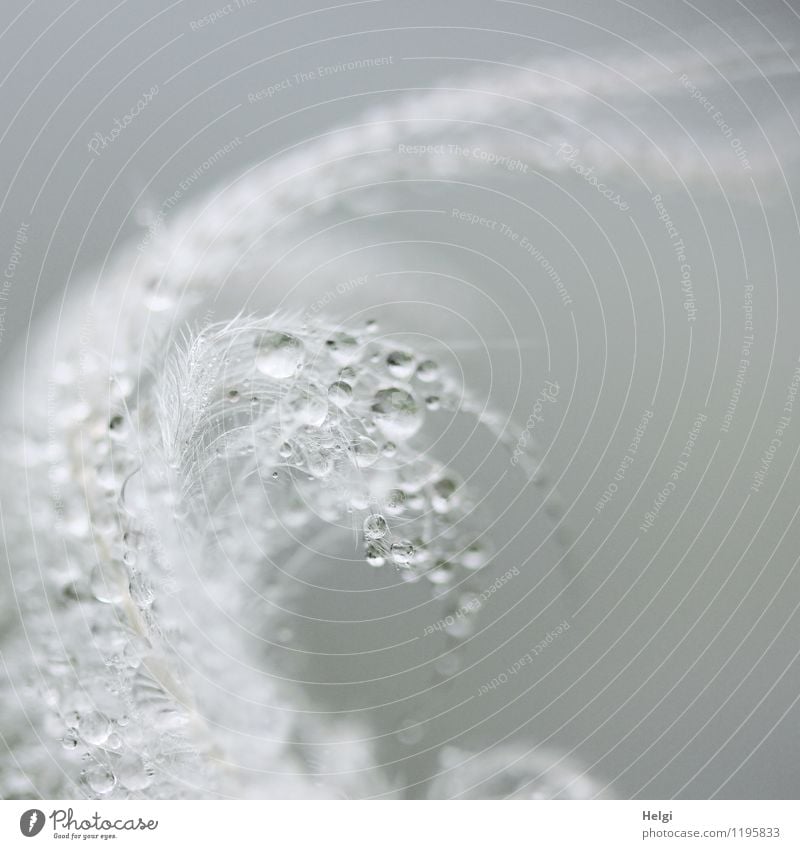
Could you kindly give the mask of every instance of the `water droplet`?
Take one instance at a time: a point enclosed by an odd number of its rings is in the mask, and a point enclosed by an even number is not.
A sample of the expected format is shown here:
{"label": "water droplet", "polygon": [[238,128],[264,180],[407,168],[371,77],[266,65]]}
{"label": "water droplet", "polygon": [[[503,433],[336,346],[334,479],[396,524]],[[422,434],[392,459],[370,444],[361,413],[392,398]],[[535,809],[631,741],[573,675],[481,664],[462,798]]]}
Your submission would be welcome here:
{"label": "water droplet", "polygon": [[411,562],[413,558],[415,550],[413,544],[407,540],[402,540],[392,544],[391,549],[391,553],[394,563],[400,566],[408,566]]}
{"label": "water droplet", "polygon": [[116,783],[116,778],[113,772],[107,767],[103,765],[97,765],[85,773],[86,780],[90,788],[95,792],[99,794],[104,795],[112,791]]}
{"label": "water droplet", "polygon": [[394,516],[399,515],[404,512],[406,505],[406,496],[402,489],[393,489],[388,492],[385,508],[386,512]]}
{"label": "water droplet", "polygon": [[240,399],[240,392],[236,389],[231,389],[226,393],[226,398],[229,403],[237,403]]}
{"label": "water droplet", "polygon": [[435,381],[439,375],[439,369],[438,364],[434,361],[429,359],[421,362],[417,368],[416,375],[421,382],[429,383]]}
{"label": "water droplet", "polygon": [[121,442],[126,439],[128,430],[125,419],[120,415],[114,415],[109,422],[109,432],[110,438],[116,442]]}
{"label": "water droplet", "polygon": [[326,395],[315,386],[311,385],[306,387],[302,387],[284,398],[281,403],[281,412],[284,423],[294,427],[320,427],[324,422],[328,413],[328,403]]}
{"label": "water droplet", "polygon": [[61,738],[61,743],[64,749],[71,750],[76,748],[78,744],[78,738],[76,733],[72,728]]}
{"label": "water droplet", "polygon": [[382,447],[382,452],[385,457],[390,458],[396,456],[397,448],[396,444],[388,440]]}
{"label": "water droplet", "polygon": [[348,504],[352,510],[359,511],[366,509],[369,505],[370,497],[368,490],[364,489],[357,489],[350,493]]}
{"label": "water droplet", "polygon": [[343,332],[337,332],[325,341],[326,348],[330,353],[336,362],[342,365],[349,364],[358,358],[359,354],[359,342],[355,337]]}
{"label": "water droplet", "polygon": [[320,446],[312,446],[305,452],[306,466],[307,470],[314,478],[323,479],[329,476],[333,471],[335,467],[335,462],[333,454],[325,448]]}
{"label": "water droplet", "polygon": [[146,308],[153,312],[163,312],[173,307],[174,301],[170,294],[165,291],[159,292],[154,286],[144,296],[143,301]]}
{"label": "water droplet", "polygon": [[374,464],[378,458],[379,454],[379,450],[377,445],[371,438],[364,436],[356,438],[351,444],[355,465],[359,468],[366,468]]}
{"label": "water droplet", "polygon": [[155,591],[150,581],[143,574],[137,574],[132,579],[129,586],[130,595],[135,604],[142,610],[151,606],[155,599]]}
{"label": "water droplet", "polygon": [[438,513],[442,514],[446,513],[452,509],[457,505],[458,501],[456,494],[457,486],[456,482],[449,478],[440,478],[434,485],[431,501],[433,509]]}
{"label": "water droplet", "polygon": [[94,567],[90,580],[90,589],[97,600],[104,603],[115,604],[120,602],[126,597],[128,588],[128,575],[123,565],[115,561],[111,561],[102,565],[98,564]]}
{"label": "water droplet", "polygon": [[111,731],[111,725],[107,717],[98,712],[94,711],[82,717],[79,723],[78,730],[82,739],[89,744],[99,745],[105,742]]}
{"label": "water droplet", "polygon": [[481,544],[476,542],[468,546],[461,557],[461,562],[464,567],[470,570],[476,570],[480,568],[486,563],[487,555],[485,548]]}
{"label": "water droplet", "polygon": [[[150,650],[149,642],[144,637],[133,637],[126,645],[123,650],[123,657],[127,665],[131,668],[138,668],[141,664],[144,657]],[[122,724],[121,720],[118,724]]]}
{"label": "water droplet", "polygon": [[425,398],[425,402],[427,409],[432,411],[436,411],[440,409],[441,404],[439,396],[434,395],[430,395]]}
{"label": "water droplet", "polygon": [[396,351],[389,352],[386,360],[388,371],[394,377],[403,380],[411,376],[414,371],[415,361],[413,357],[408,353],[404,351]]}
{"label": "water droplet", "polygon": [[465,639],[473,630],[474,619],[470,614],[468,610],[462,608],[458,608],[447,613],[444,618],[445,626],[445,630],[448,634],[456,639]]}
{"label": "water droplet", "polygon": [[288,442],[283,442],[279,449],[279,454],[283,459],[287,459],[292,456],[293,450],[292,445]]}
{"label": "water droplet", "polygon": [[376,424],[387,438],[396,441],[401,441],[414,435],[422,425],[422,417],[414,396],[405,390],[393,387],[387,389],[379,390],[375,395],[371,409],[374,415]]}
{"label": "water droplet", "polygon": [[331,384],[328,390],[328,399],[338,407],[346,407],[352,401],[352,387],[347,383],[343,381],[338,381]]}
{"label": "water droplet", "polygon": [[387,534],[389,529],[385,518],[379,514],[374,514],[369,516],[364,520],[363,527],[365,539],[373,541],[384,538]]}
{"label": "water droplet", "polygon": [[454,568],[452,562],[445,560],[439,560],[434,567],[426,573],[426,577],[432,584],[439,585],[445,584],[452,580]]}
{"label": "water droplet", "polygon": [[428,505],[424,493],[420,491],[414,491],[407,494],[406,503],[409,509],[417,511],[426,510]]}
{"label": "water droplet", "polygon": [[128,566],[132,566],[135,565],[137,558],[136,552],[132,550],[126,550],[124,553],[122,558],[124,563]]}
{"label": "water droplet", "polygon": [[386,562],[385,551],[381,546],[371,543],[366,547],[365,558],[367,563],[375,568],[382,567]]}
{"label": "water droplet", "polygon": [[152,772],[147,768],[142,760],[138,755],[132,754],[128,754],[123,757],[117,765],[117,774],[120,784],[129,790],[134,791],[142,790],[146,788],[151,784],[153,777]]}
{"label": "water droplet", "polygon": [[302,341],[296,337],[280,332],[270,332],[262,335],[257,341],[257,347],[256,366],[260,372],[275,379],[285,379],[291,377],[302,367],[304,360],[304,346]]}

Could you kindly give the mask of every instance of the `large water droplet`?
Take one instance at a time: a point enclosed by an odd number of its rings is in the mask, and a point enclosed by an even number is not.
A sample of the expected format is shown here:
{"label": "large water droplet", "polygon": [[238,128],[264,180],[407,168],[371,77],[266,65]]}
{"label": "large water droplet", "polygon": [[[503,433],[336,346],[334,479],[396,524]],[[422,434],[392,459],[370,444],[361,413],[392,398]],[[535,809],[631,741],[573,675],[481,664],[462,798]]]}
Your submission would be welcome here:
{"label": "large water droplet", "polygon": [[373,465],[379,457],[379,449],[377,445],[373,440],[366,436],[360,436],[353,440],[351,447],[355,465],[359,468],[367,468]]}
{"label": "large water droplet", "polygon": [[403,380],[411,376],[414,371],[415,361],[413,357],[408,353],[404,351],[393,351],[388,354],[386,362],[389,373],[394,377]]}
{"label": "large water droplet", "polygon": [[343,381],[338,381],[331,384],[328,390],[328,399],[338,407],[346,407],[352,401],[352,387],[347,383]]}
{"label": "large water droplet", "polygon": [[286,397],[281,403],[281,412],[284,423],[292,427],[300,427],[304,426],[317,427],[323,424],[327,416],[329,407],[327,397],[314,386],[309,386],[300,389]]}
{"label": "large water droplet", "polygon": [[394,516],[400,515],[405,511],[406,505],[406,494],[400,489],[392,489],[387,493],[385,508],[386,512]]}
{"label": "large water droplet", "polygon": [[415,434],[422,425],[422,415],[414,397],[408,391],[395,387],[379,390],[376,394],[371,408],[377,425],[386,437],[394,441],[401,441]]}
{"label": "large water droplet", "polygon": [[116,778],[114,774],[110,769],[103,765],[98,765],[87,771],[86,776],[86,780],[90,788],[95,792],[102,795],[109,793],[114,787],[116,783]]}
{"label": "large water droplet", "polygon": [[415,551],[414,546],[409,540],[402,540],[392,544],[391,549],[391,553],[394,563],[400,566],[407,566],[411,563]]}
{"label": "large water droplet", "polygon": [[80,719],[78,730],[83,740],[88,743],[95,745],[100,745],[104,743],[108,737],[111,731],[111,725],[107,717],[96,711],[87,714]]}
{"label": "large water droplet", "polygon": [[434,361],[429,359],[420,363],[417,368],[416,375],[419,380],[426,383],[432,382],[438,378],[439,374],[439,369],[438,364]]}
{"label": "large water droplet", "polygon": [[128,573],[122,564],[116,561],[111,561],[95,566],[90,577],[90,588],[92,593],[97,600],[104,603],[115,604],[120,602],[126,597],[128,589]]}
{"label": "large water droplet", "polygon": [[260,372],[275,379],[285,379],[291,377],[302,367],[304,360],[304,343],[296,337],[280,332],[270,332],[262,335],[257,342],[256,366]]}
{"label": "large water droplet", "polygon": [[458,498],[456,494],[457,486],[455,481],[447,477],[443,477],[434,483],[431,501],[433,509],[438,513],[443,514],[453,509],[458,504]]}
{"label": "large water droplet", "polygon": [[487,557],[487,553],[485,549],[481,544],[476,542],[467,547],[461,557],[461,562],[464,567],[470,570],[475,570],[479,569],[486,563]]}
{"label": "large water droplet", "polygon": [[364,521],[363,527],[365,539],[370,540],[378,540],[384,538],[388,532],[388,526],[384,517],[379,514],[374,514],[367,517]]}
{"label": "large water droplet", "polygon": [[366,562],[370,565],[377,568],[383,566],[386,561],[386,553],[384,548],[379,544],[371,543],[367,545],[365,554]]}
{"label": "large water droplet", "polygon": [[140,757],[134,754],[128,754],[121,759],[117,766],[117,774],[120,784],[129,790],[136,791],[145,789],[151,784],[153,776]]}
{"label": "large water droplet", "polygon": [[343,366],[356,360],[359,355],[359,342],[355,337],[343,332],[335,332],[325,341],[326,348],[330,353],[336,362]]}
{"label": "large water droplet", "polygon": [[432,584],[439,585],[445,584],[452,580],[454,569],[453,564],[449,561],[442,559],[437,562],[435,566],[426,573],[426,577]]}

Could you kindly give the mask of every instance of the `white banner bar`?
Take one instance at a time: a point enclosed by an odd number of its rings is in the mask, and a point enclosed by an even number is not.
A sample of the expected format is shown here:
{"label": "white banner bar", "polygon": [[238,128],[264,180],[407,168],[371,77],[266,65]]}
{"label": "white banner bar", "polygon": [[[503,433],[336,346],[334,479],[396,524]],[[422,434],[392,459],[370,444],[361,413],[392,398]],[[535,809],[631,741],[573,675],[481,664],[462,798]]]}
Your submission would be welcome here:
{"label": "white banner bar", "polygon": [[451,802],[369,801],[186,801],[50,802],[0,801],[0,847],[52,845],[51,841],[104,843],[119,847],[262,847],[324,847],[328,849],[428,849],[432,847],[523,849],[587,847],[684,846],[800,847],[800,804],[794,801],[693,801],[665,802],[610,801]]}

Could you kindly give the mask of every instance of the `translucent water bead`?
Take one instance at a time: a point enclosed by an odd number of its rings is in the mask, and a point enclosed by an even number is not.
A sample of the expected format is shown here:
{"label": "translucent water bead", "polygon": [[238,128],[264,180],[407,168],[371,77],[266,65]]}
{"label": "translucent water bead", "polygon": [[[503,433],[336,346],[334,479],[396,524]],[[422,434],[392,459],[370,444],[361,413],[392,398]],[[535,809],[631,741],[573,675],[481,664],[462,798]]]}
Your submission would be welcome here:
{"label": "translucent water bead", "polygon": [[413,374],[415,366],[415,360],[413,356],[404,351],[393,351],[388,354],[386,361],[388,370],[391,375],[399,379],[404,380],[408,378]]}
{"label": "translucent water bead", "polygon": [[378,568],[383,566],[386,562],[386,550],[379,544],[371,543],[366,547],[365,558],[367,563],[372,566]]}
{"label": "translucent water bead", "polygon": [[89,744],[100,745],[106,741],[111,731],[111,724],[107,717],[96,711],[82,716],[79,722],[78,730],[82,739]]}
{"label": "translucent water bead", "polygon": [[380,390],[375,394],[371,408],[376,424],[386,438],[396,442],[400,442],[414,435],[422,427],[423,419],[421,411],[414,396],[406,390],[394,387]]}
{"label": "translucent water bead", "polygon": [[305,354],[303,341],[294,336],[280,332],[270,332],[262,335],[257,339],[256,344],[257,349],[256,366],[259,371],[269,377],[280,380],[293,376],[303,366]]}
{"label": "translucent water bead", "polygon": [[395,564],[399,566],[409,566],[414,556],[415,550],[414,544],[407,540],[402,540],[392,544],[391,549],[391,555]]}
{"label": "translucent water bead", "polygon": [[433,508],[437,513],[442,514],[447,513],[458,505],[459,500],[457,494],[458,484],[451,478],[443,477],[435,482],[432,489],[431,503]]}
{"label": "translucent water bead", "polygon": [[90,577],[90,588],[93,595],[98,601],[109,604],[117,604],[127,596],[129,580],[127,571],[121,562],[110,561],[103,564],[95,566]]}
{"label": "translucent water bead", "polygon": [[363,527],[365,539],[372,541],[382,539],[388,534],[388,525],[384,517],[379,514],[374,514],[367,517],[364,521]]}
{"label": "translucent water bead", "polygon": [[439,365],[434,361],[429,359],[421,362],[418,366],[416,372],[416,378],[422,382],[429,383],[435,381],[439,376]]}
{"label": "translucent water bead", "polygon": [[338,407],[343,408],[349,405],[352,399],[352,387],[347,383],[343,381],[336,381],[329,386],[328,391],[328,397],[331,402]]}
{"label": "translucent water bead", "polygon": [[140,757],[135,754],[126,754],[119,762],[116,766],[116,774],[121,785],[127,789],[133,791],[139,791],[145,789],[152,783],[153,777],[151,769],[147,767]]}
{"label": "translucent water bead", "polygon": [[100,795],[105,795],[111,792],[116,784],[116,778],[113,772],[106,766],[100,764],[88,770],[85,774],[85,778],[90,788],[96,793]]}
{"label": "translucent water bead", "polygon": [[326,349],[331,355],[335,361],[341,365],[347,365],[359,358],[360,350],[360,342],[353,336],[344,332],[335,332],[325,342]]}

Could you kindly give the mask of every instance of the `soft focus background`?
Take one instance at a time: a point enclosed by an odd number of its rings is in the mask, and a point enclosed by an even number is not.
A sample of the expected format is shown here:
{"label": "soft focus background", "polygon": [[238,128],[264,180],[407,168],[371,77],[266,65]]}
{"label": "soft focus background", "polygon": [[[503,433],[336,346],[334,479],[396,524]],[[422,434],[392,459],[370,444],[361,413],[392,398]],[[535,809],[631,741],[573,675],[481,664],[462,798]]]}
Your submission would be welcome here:
{"label": "soft focus background", "polygon": [[[259,193],[285,175],[284,212],[255,248],[246,241],[197,316],[281,308],[360,323],[375,316],[384,332],[434,351],[504,418],[512,444],[527,429],[545,460],[546,478],[531,487],[523,469],[458,418],[443,431],[437,452],[485,495],[480,512],[496,554],[485,585],[513,566],[522,572],[493,595],[466,650],[465,669],[444,694],[425,687],[439,635],[421,636],[438,615],[368,568],[338,568],[356,555],[346,530],[312,558],[296,603],[283,673],[303,681],[321,709],[368,714],[378,734],[392,735],[409,716],[428,720],[422,741],[409,734],[380,751],[384,762],[449,741],[480,751],[506,739],[571,754],[608,793],[647,798],[796,798],[800,792],[797,544],[800,350],[798,339],[800,232],[797,215],[800,15],[795,2],[559,2],[368,0],[334,5],[235,0],[7,3],[2,24],[0,174],[0,347],[8,422],[32,361],[47,361],[59,339],[79,334],[97,290],[109,285],[108,263],[123,249],[133,264],[190,208],[181,226],[190,231],[196,213],[214,221],[216,191],[234,197],[239,174],[267,162]],[[305,205],[320,155],[343,162],[319,178],[317,198],[356,184],[351,207]],[[507,683],[478,698],[479,687],[503,673],[565,619],[571,626]],[[220,206],[219,245],[233,245],[232,200]],[[423,752],[410,772],[422,781],[432,769]],[[397,649],[347,658],[347,652],[403,643]],[[367,123],[382,126],[370,136],[346,128]]]}

